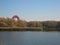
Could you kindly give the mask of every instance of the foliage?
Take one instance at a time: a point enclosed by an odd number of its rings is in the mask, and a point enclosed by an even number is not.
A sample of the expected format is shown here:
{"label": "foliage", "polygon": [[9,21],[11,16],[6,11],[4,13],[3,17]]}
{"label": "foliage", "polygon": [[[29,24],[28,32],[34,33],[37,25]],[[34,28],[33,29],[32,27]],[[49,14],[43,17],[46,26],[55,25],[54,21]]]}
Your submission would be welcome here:
{"label": "foliage", "polygon": [[60,31],[60,21],[29,21],[29,22],[22,20],[17,20],[17,21],[13,19],[9,18],[0,18],[0,27],[37,27],[42,28],[43,31],[55,31],[53,30],[58,31],[56,30]]}

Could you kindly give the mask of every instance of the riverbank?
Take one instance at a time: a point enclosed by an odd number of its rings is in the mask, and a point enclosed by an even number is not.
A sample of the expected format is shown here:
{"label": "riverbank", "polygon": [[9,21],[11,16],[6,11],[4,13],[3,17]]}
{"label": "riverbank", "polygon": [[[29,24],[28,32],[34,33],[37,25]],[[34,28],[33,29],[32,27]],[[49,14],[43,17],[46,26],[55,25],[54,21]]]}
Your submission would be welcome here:
{"label": "riverbank", "polygon": [[0,27],[0,31],[60,31],[60,28],[47,28],[35,27]]}

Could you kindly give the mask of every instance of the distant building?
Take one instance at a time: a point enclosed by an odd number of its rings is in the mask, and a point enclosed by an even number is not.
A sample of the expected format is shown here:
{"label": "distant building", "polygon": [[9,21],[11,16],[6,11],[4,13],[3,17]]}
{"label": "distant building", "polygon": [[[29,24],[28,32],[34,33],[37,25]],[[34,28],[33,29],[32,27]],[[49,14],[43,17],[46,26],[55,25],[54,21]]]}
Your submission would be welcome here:
{"label": "distant building", "polygon": [[18,20],[20,20],[19,16],[15,15],[11,18],[13,19]]}

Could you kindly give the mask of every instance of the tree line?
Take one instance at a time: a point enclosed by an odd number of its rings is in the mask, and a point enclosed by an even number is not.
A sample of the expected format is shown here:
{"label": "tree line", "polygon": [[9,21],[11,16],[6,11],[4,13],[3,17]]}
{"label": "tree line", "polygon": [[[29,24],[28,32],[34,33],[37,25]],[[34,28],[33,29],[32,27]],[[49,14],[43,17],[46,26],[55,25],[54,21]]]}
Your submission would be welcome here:
{"label": "tree line", "polygon": [[24,20],[15,20],[11,18],[0,18],[0,27],[39,27],[43,29],[45,32],[45,30],[48,31],[60,31],[60,21],[30,21],[28,22]]}

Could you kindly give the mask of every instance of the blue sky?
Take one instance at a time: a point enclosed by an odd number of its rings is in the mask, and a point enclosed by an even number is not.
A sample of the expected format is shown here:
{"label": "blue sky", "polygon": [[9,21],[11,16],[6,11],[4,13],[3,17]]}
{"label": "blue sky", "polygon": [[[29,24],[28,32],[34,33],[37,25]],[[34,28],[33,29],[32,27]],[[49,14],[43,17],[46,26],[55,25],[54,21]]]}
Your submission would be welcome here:
{"label": "blue sky", "polygon": [[60,20],[60,0],[0,0],[0,17],[11,17],[16,14],[17,14],[21,19],[31,21],[29,20],[33,21],[31,20],[38,20],[36,21],[41,20],[39,21],[44,20],[42,21],[49,20]]}

